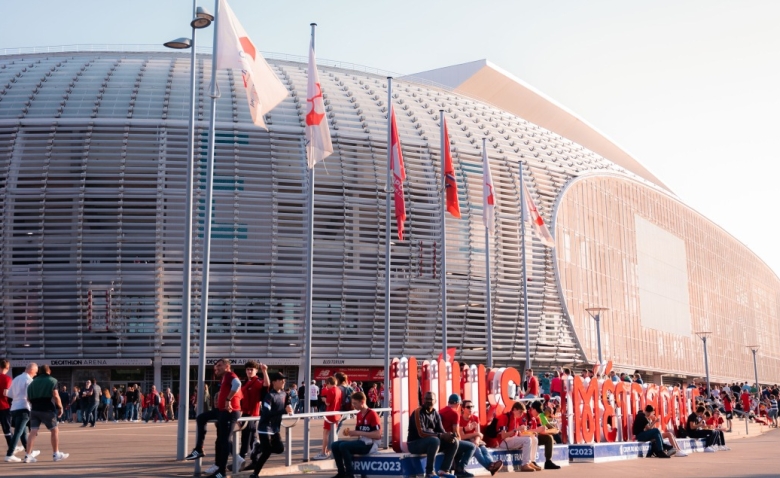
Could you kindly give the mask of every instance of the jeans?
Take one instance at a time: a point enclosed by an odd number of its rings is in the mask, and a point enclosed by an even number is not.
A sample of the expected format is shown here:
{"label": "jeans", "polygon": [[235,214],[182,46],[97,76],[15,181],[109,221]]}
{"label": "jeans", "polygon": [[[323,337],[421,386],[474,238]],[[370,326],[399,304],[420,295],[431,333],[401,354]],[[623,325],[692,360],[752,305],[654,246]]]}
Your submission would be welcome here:
{"label": "jeans", "polygon": [[0,410],[0,424],[8,446],[10,446],[11,441],[13,434],[11,424],[11,416],[9,408],[4,410]]}
{"label": "jeans", "polygon": [[651,449],[656,452],[663,452],[663,439],[660,430],[654,428],[644,431],[635,436],[638,442],[650,442]]}
{"label": "jeans", "polygon": [[212,420],[217,420],[219,417],[219,412],[216,408],[208,411],[205,411],[197,416],[196,421],[196,442],[195,449],[202,452],[206,434],[206,427],[208,422]]}
{"label": "jeans", "polygon": [[339,441],[333,443],[331,449],[339,474],[350,476],[354,474],[353,461],[353,455],[367,455],[373,447],[359,440]]}
{"label": "jeans", "polygon": [[11,412],[12,426],[13,424],[14,432],[6,456],[12,456],[20,440],[23,446],[27,449],[27,424],[31,413],[25,409],[20,410],[15,410]]}
{"label": "jeans", "polygon": [[237,421],[241,416],[241,411],[235,411],[229,412],[226,410],[220,410],[218,415],[217,432],[215,460],[215,464],[219,467],[219,471],[223,474],[226,474],[226,469],[228,458],[231,454],[231,443],[230,439],[232,435],[233,428]]}
{"label": "jeans", "polygon": [[476,448],[474,456],[477,461],[483,468],[487,469],[491,466],[494,461],[489,451],[484,445],[480,445],[480,446]]}
{"label": "jeans", "polygon": [[476,445],[470,441],[464,440],[459,440],[456,455],[457,462],[455,466],[455,471],[464,471],[472,457],[475,455],[476,449]]}
{"label": "jeans", "polygon": [[125,419],[129,421],[136,419],[137,419],[137,411],[136,407],[134,403],[128,403],[126,406],[125,415]]}
{"label": "jeans", "polygon": [[426,475],[433,474],[433,468],[436,456],[440,448],[444,455],[440,470],[450,470],[456,453],[458,448],[458,443],[456,442],[449,444],[441,442],[439,437],[431,437],[421,438],[407,443],[409,452],[415,454],[423,454],[427,456],[426,467]]}
{"label": "jeans", "polygon": [[[245,458],[248,451],[252,449],[256,440],[257,432],[257,421],[252,421],[250,422],[245,422],[245,428],[241,432],[241,444],[239,454],[243,458]],[[250,417],[252,414],[242,413],[242,417]]]}
{"label": "jeans", "polygon": [[155,423],[158,420],[162,421],[162,417],[160,413],[159,406],[151,406],[148,413],[146,419],[147,423],[150,420],[154,419]]}
{"label": "jeans", "polygon": [[85,409],[82,415],[82,422],[84,426],[88,424],[94,425],[97,417],[97,413],[99,402],[95,402],[91,404],[90,403],[89,408]]}

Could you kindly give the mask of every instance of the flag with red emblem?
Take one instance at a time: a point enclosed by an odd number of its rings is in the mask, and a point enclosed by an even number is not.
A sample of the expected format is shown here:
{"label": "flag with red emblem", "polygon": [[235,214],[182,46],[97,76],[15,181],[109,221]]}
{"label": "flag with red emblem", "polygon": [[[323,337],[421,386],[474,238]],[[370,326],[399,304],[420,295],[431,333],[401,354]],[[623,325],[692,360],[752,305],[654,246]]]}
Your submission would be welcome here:
{"label": "flag with red emblem", "polygon": [[548,247],[555,247],[555,242],[543,218],[539,212],[524,181],[522,185],[526,204],[525,205],[525,219],[530,222],[534,232],[544,245]]}
{"label": "flag with red emblem", "polygon": [[318,162],[323,160],[333,153],[333,149],[320,82],[316,65],[313,38],[310,46],[308,70],[307,103],[308,111],[305,118],[306,126],[305,131],[307,142],[307,156],[309,169],[313,168]]}
{"label": "flag with red emblem", "polygon": [[288,89],[278,78],[249,37],[231,9],[226,0],[220,0],[216,23],[218,40],[216,52],[217,69],[232,69],[236,72],[240,72],[245,89],[253,123],[258,126],[267,129],[264,119],[265,115],[287,97]]}
{"label": "flag with red emblem", "polygon": [[489,165],[488,158],[486,152],[483,152],[483,223],[489,234],[493,236],[494,230],[494,221],[496,200],[493,180]]}

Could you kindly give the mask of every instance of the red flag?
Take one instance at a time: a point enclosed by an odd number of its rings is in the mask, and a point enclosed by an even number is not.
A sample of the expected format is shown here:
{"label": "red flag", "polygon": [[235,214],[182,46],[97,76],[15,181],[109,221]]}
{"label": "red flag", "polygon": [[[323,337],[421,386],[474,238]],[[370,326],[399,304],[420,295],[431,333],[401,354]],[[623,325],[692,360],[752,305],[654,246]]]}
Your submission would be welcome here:
{"label": "red flag", "polygon": [[555,242],[543,218],[539,212],[524,181],[522,185],[526,202],[525,207],[525,219],[531,223],[533,231],[545,246],[550,247],[555,247]]}
{"label": "red flag", "polygon": [[[447,354],[446,361],[450,363],[454,361],[454,356],[457,350],[456,348],[448,348],[447,350]],[[440,353],[437,361],[441,361],[444,357],[443,358],[443,353]]]}
{"label": "red flag", "polygon": [[446,120],[442,117],[446,147],[443,153],[445,161],[445,172],[446,206],[448,211],[456,218],[461,218],[461,216],[458,199],[457,185],[450,147],[449,148],[450,142]]}
{"label": "red flag", "polygon": [[391,105],[390,115],[391,141],[391,149],[390,166],[393,177],[393,181],[395,205],[395,211],[399,240],[403,240],[404,224],[406,216],[404,197],[403,182],[406,178],[405,169],[403,161],[400,139],[399,138],[394,109]]}
{"label": "red flag", "polygon": [[307,152],[308,166],[310,170],[318,162],[323,160],[333,153],[333,148],[327,120],[325,116],[325,107],[317,69],[313,42],[310,46],[308,72],[307,99],[309,109],[305,118],[306,122],[305,134],[308,141]]}

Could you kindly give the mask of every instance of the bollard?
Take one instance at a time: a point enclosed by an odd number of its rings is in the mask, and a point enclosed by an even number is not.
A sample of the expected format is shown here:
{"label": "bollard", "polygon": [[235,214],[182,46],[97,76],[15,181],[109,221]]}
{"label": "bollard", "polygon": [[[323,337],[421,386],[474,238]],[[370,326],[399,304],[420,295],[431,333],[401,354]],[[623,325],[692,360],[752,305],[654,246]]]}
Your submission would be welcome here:
{"label": "bollard", "polygon": [[338,428],[339,428],[337,424],[333,424],[333,425],[329,432],[329,447],[327,451],[326,449],[326,453],[329,453],[330,449],[331,449],[333,444],[338,440]]}
{"label": "bollard", "polygon": [[746,436],[749,435],[749,409],[745,416],[746,432]]}
{"label": "bollard", "polygon": [[290,427],[285,427],[285,448],[286,446],[285,454],[286,454],[285,458],[285,462],[286,466],[292,466],[292,433]]}

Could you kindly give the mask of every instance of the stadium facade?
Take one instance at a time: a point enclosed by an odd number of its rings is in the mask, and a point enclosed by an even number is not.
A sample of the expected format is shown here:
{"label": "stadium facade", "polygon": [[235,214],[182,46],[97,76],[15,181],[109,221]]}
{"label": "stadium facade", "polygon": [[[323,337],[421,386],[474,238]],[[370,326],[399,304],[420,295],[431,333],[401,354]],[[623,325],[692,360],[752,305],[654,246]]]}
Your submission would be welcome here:
{"label": "stadium facade", "polygon": [[[483,61],[396,79],[393,94],[407,171],[407,222],[405,239],[392,244],[391,353],[433,358],[440,352],[440,279],[441,259],[439,110],[443,108],[450,127],[463,219],[447,218],[448,341],[464,362],[485,362],[485,237],[482,224],[481,138],[486,137],[498,201],[491,250],[495,364],[521,366],[527,346],[537,369],[596,361],[595,325],[584,309],[596,305],[610,308],[602,317],[603,353],[621,370],[642,372],[654,379],[703,377],[702,344],[694,332],[708,330],[712,381],[752,379],[752,356],[746,345],[761,345],[758,368],[762,381],[780,382],[780,282],[774,272],[740,242],[685,204],[641,164],[585,122],[510,75]],[[172,52],[70,52],[0,55],[0,291],[3,318],[0,351],[18,366],[28,359],[53,364],[56,376],[68,382],[96,372],[102,382],[140,381],[175,385],[179,363],[185,178],[187,143],[189,57]],[[207,357],[257,358],[297,376],[302,356],[307,181],[304,144],[306,65],[298,61],[270,60],[291,95],[267,116],[268,132],[251,125],[240,75],[219,71],[221,98],[218,102],[212,256]],[[326,63],[320,74],[335,151],[316,176],[313,361],[316,367],[382,367],[384,350],[384,252],[387,83],[385,76]],[[198,334],[207,134],[209,58],[203,55],[198,63],[194,251],[193,338]],[[545,248],[533,235],[527,235],[530,342],[524,342],[518,174],[521,162],[528,186],[543,216],[552,224],[557,248]],[[199,343],[192,341],[193,358],[199,353]]]}

